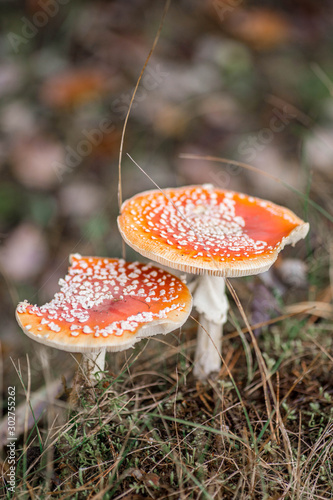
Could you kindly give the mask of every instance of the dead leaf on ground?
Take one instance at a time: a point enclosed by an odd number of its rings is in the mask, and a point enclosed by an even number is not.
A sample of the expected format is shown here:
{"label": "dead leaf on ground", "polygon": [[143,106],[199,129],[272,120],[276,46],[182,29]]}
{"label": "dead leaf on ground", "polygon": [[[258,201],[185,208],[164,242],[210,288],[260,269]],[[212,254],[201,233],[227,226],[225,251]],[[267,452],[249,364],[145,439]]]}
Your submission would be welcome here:
{"label": "dead leaf on ground", "polygon": [[303,289],[308,285],[307,274],[307,264],[302,260],[294,258],[285,258],[287,259],[280,258],[277,262],[275,268],[277,273],[283,282],[284,284],[298,288]]}
{"label": "dead leaf on ground", "polygon": [[70,108],[95,99],[99,97],[108,90],[107,79],[106,75],[98,69],[88,68],[75,68],[55,75],[51,75],[44,83],[41,89],[40,94],[41,100],[48,106],[56,108]]}
{"label": "dead leaf on ground", "polygon": [[28,188],[35,189],[51,189],[59,184],[59,169],[66,167],[65,154],[65,150],[62,144],[53,137],[22,135],[15,138],[11,146],[10,157],[14,174],[20,183]]}
{"label": "dead leaf on ground", "polygon": [[281,44],[286,42],[291,38],[292,32],[292,27],[290,22],[282,13],[264,8],[248,10],[234,10],[226,19],[228,31],[230,31],[232,35],[253,47],[259,50],[271,49]]}
{"label": "dead leaf on ground", "polygon": [[333,320],[333,305],[324,302],[312,301],[308,301],[306,302],[302,302],[290,305],[285,308],[285,312],[293,314],[296,313],[301,313],[308,314],[319,317],[324,319]]}
{"label": "dead leaf on ground", "polygon": [[0,265],[7,278],[16,282],[23,282],[33,279],[43,268],[48,257],[48,248],[43,234],[40,228],[30,223],[22,223],[11,232],[0,251]]}

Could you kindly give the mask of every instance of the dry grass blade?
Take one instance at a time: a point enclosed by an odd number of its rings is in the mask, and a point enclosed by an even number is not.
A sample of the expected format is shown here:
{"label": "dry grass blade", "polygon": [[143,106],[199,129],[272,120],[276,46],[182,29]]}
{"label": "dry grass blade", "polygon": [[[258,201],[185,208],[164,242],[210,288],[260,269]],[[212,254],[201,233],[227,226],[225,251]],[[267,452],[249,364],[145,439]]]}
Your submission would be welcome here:
{"label": "dry grass blade", "polygon": [[314,121],[307,115],[301,111],[294,105],[287,102],[279,97],[273,95],[269,95],[266,99],[267,102],[274,106],[275,106],[281,110],[286,112],[292,116],[294,116],[296,120],[300,123],[306,128],[310,128],[314,125]]}
{"label": "dry grass blade", "polygon": [[326,87],[329,91],[331,96],[333,97],[333,83],[329,76],[325,72],[318,64],[318,63],[313,62],[311,66],[314,72],[320,80]]}
{"label": "dry grass blade", "polygon": [[153,44],[143,66],[135,86],[130,102],[123,126],[121,138],[119,154],[118,171],[118,196],[119,212],[122,204],[122,186],[121,165],[124,141],[127,124],[131,110],[139,85],[148,63],[154,51],[157,44],[163,27],[164,21],[170,5],[171,0],[167,0],[165,4],[160,24],[157,31]]}
{"label": "dry grass blade", "polygon": [[[246,359],[248,368],[248,379],[249,383],[252,380],[253,376],[253,363],[252,359],[250,346],[246,338],[245,337],[244,332],[238,327],[237,331],[242,341],[243,347],[246,355]],[[236,326],[238,326],[235,315],[233,311],[230,311],[230,315],[231,319]]]}
{"label": "dry grass blade", "polygon": [[[291,426],[287,411],[281,420],[276,420],[276,436],[285,425],[293,448],[292,458],[288,460],[286,447],[273,442],[271,432],[263,431],[268,419],[262,394],[249,394],[243,384],[245,380],[244,365],[241,360],[232,373],[242,393],[240,399],[233,388],[228,388],[229,381],[217,379],[204,386],[182,385],[181,380],[187,367],[181,368],[181,362],[177,365],[175,378],[160,364],[158,369],[141,371],[131,363],[131,382],[126,375],[113,385],[111,377],[96,393],[96,402],[79,413],[57,433],[69,439],[68,454],[61,457],[61,464],[69,464],[68,474],[61,474],[58,489],[49,492],[51,497],[60,498],[86,494],[88,498],[132,498],[199,498],[274,498],[275,492],[281,498],[290,498],[312,500],[325,497],[321,470],[328,468],[332,446],[329,425],[325,425],[321,434],[317,431],[317,439],[310,440],[306,432],[308,422],[306,412]],[[290,397],[287,370],[282,369],[277,405],[283,408],[297,399]],[[304,384],[308,384],[319,365],[318,357],[302,370],[299,390],[294,394],[302,394]],[[87,465],[86,458],[101,440],[104,434],[106,449],[104,454],[94,453],[94,459]],[[34,482],[33,470],[29,466],[26,488],[32,487],[31,494],[42,494]],[[248,412],[254,437],[245,422],[242,402]],[[152,351],[143,349],[143,355],[150,359]],[[225,370],[231,372],[232,362],[227,362]],[[128,361],[124,360],[122,371],[125,375]],[[59,474],[59,464],[55,460],[54,471]],[[175,353],[174,346],[162,345]],[[74,442],[67,437],[79,434]],[[245,359],[241,344],[237,349]],[[156,482],[155,486],[149,479],[150,475]],[[169,480],[169,471],[175,475]],[[149,342],[152,349],[156,342]],[[174,366],[170,359],[168,366]],[[44,448],[43,457],[48,452]],[[241,369],[242,377],[238,381]],[[258,396],[260,403],[256,406]],[[56,438],[56,432],[51,435]]]}
{"label": "dry grass blade", "polygon": [[[271,413],[271,407],[267,392],[267,381],[270,379],[266,364],[263,358],[256,339],[249,323],[247,317],[240,301],[233,286],[231,285],[230,280],[227,279],[226,282],[228,289],[232,296],[242,317],[251,336],[252,342],[255,350],[262,379],[263,384],[268,415],[272,414]],[[270,387],[275,404],[276,400],[274,389],[271,385]],[[271,427],[272,433],[274,435],[273,427]]]}
{"label": "dry grass blade", "polygon": [[[251,336],[253,346],[255,350],[259,368],[261,375],[265,397],[265,399],[267,410],[267,416],[269,420],[272,435],[272,439],[277,439],[272,420],[272,410],[267,389],[267,385],[270,390],[270,395],[274,402],[277,418],[280,424],[279,429],[283,438],[288,464],[291,460],[292,456],[292,451],[290,442],[280,414],[280,410],[272,383],[271,377],[269,375],[266,364],[262,356],[257,340],[254,335],[243,308],[239,299],[234,289],[229,280],[226,281],[227,286],[239,310]],[[291,468],[289,464],[288,467],[290,474],[291,472]]]}
{"label": "dry grass blade", "polygon": [[195,318],[191,317],[197,324],[201,326],[210,339],[218,353],[222,363],[222,365],[226,370],[230,379],[232,382],[237,393],[238,398],[241,405],[243,409],[245,417],[246,418],[250,433],[251,433],[255,450],[257,447],[256,442],[252,426],[250,422],[246,408],[240,393],[228,365],[225,361],[219,350],[211,337],[209,333]]}
{"label": "dry grass blade", "polygon": [[205,244],[204,239],[198,232],[188,219],[175,204],[171,198],[166,194],[165,190],[161,189],[158,185],[152,178],[152,177],[148,175],[140,165],[128,154],[128,156],[131,160],[139,169],[154,185],[169,202],[173,207],[176,211],[180,218],[184,220],[184,221],[193,232],[196,238],[203,246],[209,257],[213,262],[216,268],[219,269],[218,263],[212,254],[208,246]]}
{"label": "dry grass blade", "polygon": [[[308,333],[307,336],[311,341],[312,342],[323,352],[328,359],[333,363],[333,355],[332,357],[328,351],[316,340],[317,339],[312,338]],[[329,327],[332,329],[332,326]]]}
{"label": "dry grass blade", "polygon": [[[261,353],[257,342],[250,325],[239,299],[233,287],[228,279],[226,279],[227,286],[239,310],[247,328],[250,333],[253,345],[255,350],[262,379],[268,417],[272,435],[272,439],[277,440],[272,420],[272,409],[270,401],[271,396],[275,405],[275,410],[278,420],[281,422],[280,429],[284,442],[289,463],[292,455],[290,443],[281,418],[280,417],[280,411],[277,405],[277,401],[273,386],[264,360]],[[135,165],[140,169],[161,192],[164,196],[168,197],[152,178],[130,157]],[[190,228],[194,231],[196,237],[200,242],[200,237],[198,237],[194,228],[192,228],[191,224],[181,212],[175,207],[177,211],[183,219],[185,219]],[[270,390],[270,396],[269,398],[267,386]],[[215,158],[215,161],[222,161],[218,158]],[[283,182],[278,179],[273,176],[278,182]],[[212,159],[214,157],[207,157],[208,159]],[[172,203],[172,199],[168,201]],[[290,473],[292,469],[289,467]],[[212,259],[215,263],[213,256]]]}
{"label": "dry grass blade", "polygon": [[[307,477],[302,488],[301,495],[305,492],[312,477],[308,468],[313,471],[315,467],[317,467],[320,460],[325,461],[328,455],[332,453],[333,439],[333,424],[329,423],[326,428],[313,447],[309,456],[303,465],[302,469],[303,475]],[[315,459],[313,464],[311,464],[313,458]],[[312,492],[315,494],[315,491]]]}
{"label": "dry grass blade", "polygon": [[[119,213],[122,205],[122,177],[121,166],[123,150],[125,135],[127,124],[132,107],[139,85],[148,63],[154,51],[159,39],[166,15],[170,6],[171,0],[167,0],[164,9],[161,21],[156,35],[152,46],[141,71],[135,86],[130,102],[123,126],[120,144],[119,154],[118,171],[118,199]],[[126,257],[126,250],[125,243],[126,242],[122,241],[122,255],[125,260]]]}
{"label": "dry grass blade", "polygon": [[[267,320],[250,325],[252,330],[254,330],[267,326],[273,325],[277,323],[293,317],[303,313],[303,311],[299,312],[294,312],[278,316],[278,317]],[[224,337],[225,341],[227,338],[228,340],[239,336],[239,330],[234,330],[236,331],[226,334]],[[247,326],[241,329],[242,333],[246,333],[249,331]]]}
{"label": "dry grass blade", "polygon": [[235,160],[207,155],[201,156],[203,155],[187,154],[183,153],[178,156],[183,159],[204,160],[225,164],[228,164],[238,166],[245,169],[259,174],[263,176],[271,179],[280,184],[300,197],[305,200],[306,204],[310,205],[316,209],[320,213],[326,217],[329,221],[333,222],[333,218],[332,214],[320,205],[314,201],[309,197],[308,193],[305,194],[295,188],[289,184],[283,181],[279,178],[251,165],[241,162]]}
{"label": "dry grass blade", "polygon": [[271,179],[285,186],[285,183],[281,179],[260,169],[250,165],[243,162],[238,161],[225,158],[218,157],[207,155],[202,156],[202,155],[180,153],[179,158],[183,159],[204,160],[220,163],[233,165],[238,166],[266,177]]}

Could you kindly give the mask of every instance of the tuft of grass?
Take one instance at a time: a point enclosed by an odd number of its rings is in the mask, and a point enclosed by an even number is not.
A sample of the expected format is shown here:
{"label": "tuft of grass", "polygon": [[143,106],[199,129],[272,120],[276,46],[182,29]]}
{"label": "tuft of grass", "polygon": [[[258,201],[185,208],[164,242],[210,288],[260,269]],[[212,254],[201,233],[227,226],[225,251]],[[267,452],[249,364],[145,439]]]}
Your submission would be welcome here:
{"label": "tuft of grass", "polygon": [[[258,341],[265,358],[273,387],[278,399],[279,412],[271,400],[272,412],[268,415],[259,368],[254,364],[252,378],[248,378],[247,353],[244,349],[244,339],[234,337],[224,343],[225,357],[232,380],[223,368],[220,376],[203,384],[192,379],[190,362],[194,348],[191,326],[184,333],[188,339],[180,344],[176,336],[149,343],[149,348],[138,347],[131,359],[126,360],[116,379],[109,371],[91,394],[83,393],[79,404],[70,410],[66,425],[54,429],[55,440],[45,446],[46,422],[41,419],[36,425],[44,443],[41,453],[34,431],[28,438],[25,448],[29,450],[26,469],[18,469],[17,499],[29,494],[37,498],[101,498],[105,499],[140,498],[168,499],[185,498],[195,499],[274,498],[307,499],[331,498],[333,494],[332,466],[333,450],[333,367],[332,344],[327,334],[328,320],[313,325],[305,319],[301,321],[290,318],[265,330]],[[53,450],[52,477],[46,477],[48,446]],[[251,341],[247,340],[251,356],[254,350]],[[110,359],[110,367],[115,359],[114,354]]]}

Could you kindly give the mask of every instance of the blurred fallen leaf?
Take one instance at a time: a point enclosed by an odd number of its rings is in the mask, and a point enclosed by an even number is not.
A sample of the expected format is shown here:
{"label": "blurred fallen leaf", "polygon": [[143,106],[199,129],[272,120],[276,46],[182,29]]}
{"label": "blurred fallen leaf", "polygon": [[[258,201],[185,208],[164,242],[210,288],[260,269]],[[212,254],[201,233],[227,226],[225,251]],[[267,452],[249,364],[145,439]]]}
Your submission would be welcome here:
{"label": "blurred fallen leaf", "polygon": [[102,207],[106,200],[104,191],[101,186],[87,183],[75,183],[66,185],[59,191],[59,207],[62,214],[73,217],[89,217]]}
{"label": "blurred fallen leaf", "polygon": [[22,71],[19,65],[13,62],[2,64],[0,66],[0,97],[16,92],[21,86],[23,82]]}
{"label": "blurred fallen leaf", "polygon": [[[42,10],[44,10],[44,7],[48,8],[48,0],[25,0],[27,11],[31,14],[33,14]],[[60,5],[62,4],[59,1]]]}
{"label": "blurred fallen leaf", "polygon": [[196,98],[214,92],[220,92],[221,80],[221,76],[217,68],[205,62],[201,61],[194,65],[172,62],[157,65],[158,71],[156,70],[157,75],[155,79],[157,86],[163,86],[163,96],[166,101],[175,103],[183,107],[185,101],[191,99],[194,95]]}
{"label": "blurred fallen leaf", "polygon": [[[238,149],[238,159],[250,164],[266,173],[281,179],[295,188],[301,191],[304,187],[306,182],[306,178],[299,175],[299,165],[297,161],[292,158],[288,157],[282,153],[279,141],[280,139],[278,135],[271,132],[272,139],[270,144],[264,144],[260,138],[260,134],[250,133]],[[248,182],[252,182],[256,191],[256,195],[264,198],[286,200],[286,196],[290,196],[290,205],[292,202],[292,195],[288,193],[283,185],[277,182],[269,180],[264,175],[256,175],[255,178],[251,176]],[[250,145],[254,138],[258,143],[254,146]]]}
{"label": "blurred fallen leaf", "polygon": [[62,73],[50,76],[43,84],[40,91],[40,97],[44,104],[56,108],[70,108],[81,104],[85,102],[94,100],[99,97],[108,90],[107,78],[105,74],[98,69],[85,67],[86,68],[74,68]]}
{"label": "blurred fallen leaf", "polygon": [[253,47],[260,50],[271,49],[287,41],[291,38],[292,30],[292,26],[288,19],[281,13],[267,8],[256,8],[249,10],[241,9],[234,10],[226,17],[227,29],[232,35]]}
{"label": "blurred fallen leaf", "polygon": [[31,130],[36,130],[37,119],[29,106],[24,102],[19,100],[15,100],[3,106],[1,111],[0,122],[2,130],[7,134],[11,135],[12,134],[17,136],[19,134],[31,134]]}
{"label": "blurred fallen leaf", "polygon": [[21,183],[27,187],[36,189],[49,189],[55,186],[59,183],[58,171],[55,165],[65,165],[65,151],[61,143],[52,138],[40,136],[21,135],[16,137],[12,144],[10,155],[10,159],[12,163],[12,168],[16,177]]}
{"label": "blurred fallen leaf", "polygon": [[[213,163],[203,159],[196,161],[191,160],[193,159],[181,158],[178,156],[175,160],[177,171],[182,177],[184,184],[202,184],[208,182],[213,183],[216,187],[223,188],[227,188],[230,180],[230,175]],[[192,154],[205,157],[206,151],[193,144],[183,144],[181,148],[181,154]]]}
{"label": "blurred fallen leaf", "polygon": [[44,236],[38,227],[30,223],[22,223],[11,232],[0,250],[0,265],[4,273],[8,279],[19,282],[23,282],[33,278],[42,270],[47,258],[48,250]]}
{"label": "blurred fallen leaf", "polygon": [[309,163],[313,169],[325,174],[329,179],[333,179],[333,148],[332,144],[333,138],[333,127],[325,128],[315,127],[308,136],[305,141],[305,147],[304,151]]}
{"label": "blurred fallen leaf", "polygon": [[96,144],[92,144],[93,148],[92,155],[93,153],[94,158],[109,158],[107,159],[118,157],[119,153],[119,149],[121,134],[119,130],[115,130],[107,133],[104,133],[100,141]]}
{"label": "blurred fallen leaf", "polygon": [[300,313],[309,314],[321,318],[331,320],[333,319],[333,305],[324,302],[312,301],[302,302],[286,306],[285,311],[292,314],[296,313]]}
{"label": "blurred fallen leaf", "polygon": [[183,109],[179,106],[174,105],[170,104],[166,104],[157,109],[155,114],[154,121],[154,126],[157,132],[164,136],[170,137],[174,137],[181,136],[184,132],[187,122],[187,118],[185,113]]}
{"label": "blurred fallen leaf", "polygon": [[198,103],[198,116],[203,116],[206,122],[210,125],[214,127],[229,131],[230,130],[235,131],[239,130],[244,120],[244,117],[240,108],[236,101],[230,96],[219,93],[217,94],[208,95]]}
{"label": "blurred fallen leaf", "polygon": [[293,258],[289,258],[285,259],[281,258],[276,261],[275,270],[280,278],[284,284],[298,288],[302,289],[307,286],[308,282],[307,277],[307,266],[305,262],[299,259]]}
{"label": "blurred fallen leaf", "polygon": [[158,475],[153,473],[148,473],[144,475],[143,480],[144,483],[149,486],[149,485],[153,485],[154,487],[158,487],[160,484],[160,479]]}

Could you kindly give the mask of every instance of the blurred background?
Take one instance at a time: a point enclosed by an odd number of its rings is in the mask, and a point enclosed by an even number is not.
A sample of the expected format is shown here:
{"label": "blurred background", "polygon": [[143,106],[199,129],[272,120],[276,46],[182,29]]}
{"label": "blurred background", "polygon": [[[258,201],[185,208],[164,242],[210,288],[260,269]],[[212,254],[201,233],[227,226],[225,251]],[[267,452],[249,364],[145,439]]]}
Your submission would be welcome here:
{"label": "blurred background", "polygon": [[[222,188],[244,191],[286,205],[312,224],[311,235],[306,243],[284,253],[304,263],[315,254],[316,259],[310,270],[310,285],[315,288],[317,276],[326,274],[329,255],[328,235],[332,225],[324,211],[332,213],[333,69],[332,1],[327,0],[178,0],[171,3],[158,44],[142,79],[129,120],[124,145],[123,170],[123,198],[155,186],[127,157],[128,152],[161,188],[207,182]],[[116,224],[118,209],[117,191],[119,146],[123,124],[135,84],[151,47],[163,13],[164,2],[151,0],[101,1],[36,0],[0,0],[0,239],[0,323],[5,383],[14,372],[9,357],[16,359],[34,349],[17,326],[13,315],[17,302],[24,299],[41,304],[51,299],[67,269],[69,253],[77,253],[121,257],[121,241]],[[278,179],[273,179],[230,164],[180,158],[183,153],[228,158],[253,165]],[[133,251],[127,250],[127,258],[136,258]],[[308,282],[303,268],[302,286]],[[309,196],[319,207],[310,205]]]}

